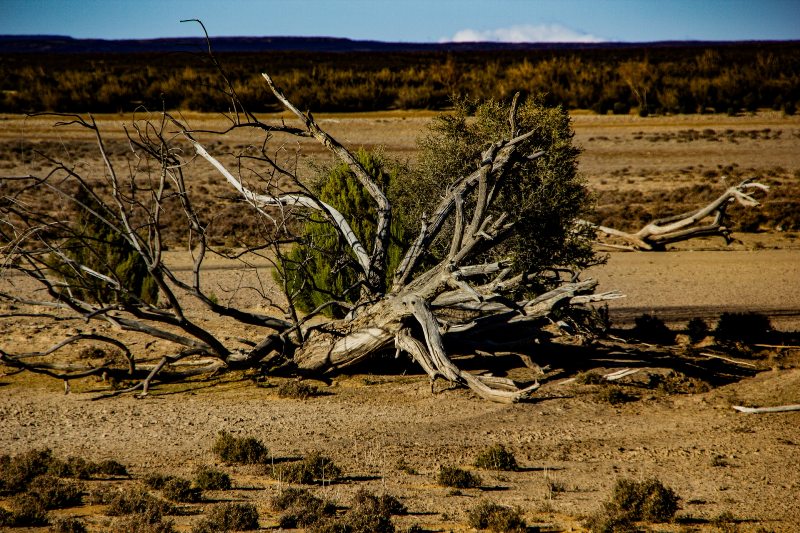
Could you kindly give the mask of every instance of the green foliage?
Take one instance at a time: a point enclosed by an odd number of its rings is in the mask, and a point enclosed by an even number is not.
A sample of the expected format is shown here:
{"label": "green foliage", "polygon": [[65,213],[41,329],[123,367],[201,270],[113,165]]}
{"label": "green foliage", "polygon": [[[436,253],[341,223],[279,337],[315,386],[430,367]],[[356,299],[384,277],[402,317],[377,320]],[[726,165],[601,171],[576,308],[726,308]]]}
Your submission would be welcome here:
{"label": "green foliage", "polygon": [[247,503],[234,503],[234,502],[215,505],[204,519],[192,529],[192,533],[220,533],[232,531],[247,531],[259,529],[258,521],[259,515],[255,505]]}
{"label": "green foliage", "polygon": [[514,471],[519,468],[515,457],[513,453],[507,449],[501,444],[497,444],[486,448],[477,455],[474,462],[474,466],[478,468],[493,470]]}
{"label": "green foliage", "polygon": [[473,528],[481,530],[487,530],[498,533],[503,533],[522,532],[527,531],[526,524],[523,518],[521,509],[508,507],[499,505],[486,501],[482,501],[468,512],[468,524]]}
{"label": "green foliage", "polygon": [[284,482],[300,484],[313,484],[331,482],[337,480],[342,474],[341,469],[329,458],[318,453],[312,453],[305,456],[302,460],[279,465],[276,468],[272,476]]}
{"label": "green foliage", "polygon": [[73,229],[74,235],[67,239],[62,248],[67,258],[115,281],[120,286],[116,289],[112,284],[77,269],[74,265],[55,254],[51,254],[47,265],[59,274],[69,286],[69,292],[76,298],[104,304],[120,302],[134,303],[138,300],[152,304],[158,301],[158,288],[144,261],[133,246],[120,234],[101,219],[122,225],[120,221],[90,193],[82,186],[74,196],[75,201],[81,203]]}
{"label": "green foliage", "polygon": [[208,467],[201,467],[195,474],[194,484],[202,490],[230,490],[232,485],[230,476],[225,472]]}
{"label": "green foliage", "polygon": [[[301,240],[287,256],[283,269],[276,270],[276,276],[279,281],[285,280],[293,301],[300,311],[308,312],[331,300],[354,302],[358,300],[360,292],[356,284],[359,280],[361,270],[348,246],[340,238],[335,228],[330,225],[322,215],[316,213],[311,215],[306,223]],[[358,239],[369,253],[374,242],[377,225],[377,214],[374,201],[346,164],[342,163],[321,169],[313,188],[319,199],[337,209],[349,223]],[[355,154],[359,162],[385,194],[389,194],[394,182],[398,180],[399,166],[390,162],[380,152],[368,152],[362,149]],[[390,241],[387,259],[386,281],[390,280],[410,239],[411,229],[404,226],[405,215],[402,210],[394,209],[390,232]],[[340,307],[328,307],[325,312],[329,316],[340,317],[344,314]]]}
{"label": "green foliage", "polygon": [[266,462],[269,458],[268,450],[260,440],[252,437],[236,437],[226,431],[220,431],[211,451],[223,461],[227,463],[255,464]]}
{"label": "green foliage", "polygon": [[675,492],[656,479],[650,479],[639,482],[628,479],[618,479],[612,491],[611,499],[603,504],[603,510],[589,519],[588,526],[591,531],[602,532],[634,531],[633,522],[642,521],[658,523],[671,521],[677,511],[679,498]]}
{"label": "green foliage", "polygon": [[715,338],[719,341],[754,343],[764,342],[768,341],[772,330],[772,326],[768,317],[760,313],[751,312],[741,313],[735,312],[731,313],[726,312],[721,314],[720,318],[714,332]]}
{"label": "green foliage", "polygon": [[200,488],[193,487],[191,482],[185,479],[175,477],[163,484],[162,493],[165,498],[175,502],[188,503],[192,503],[200,501],[202,492]]}
{"label": "green foliage", "polygon": [[[573,133],[569,116],[562,107],[546,107],[541,98],[530,97],[519,106],[516,118],[519,132],[535,131],[522,147],[527,154],[544,149],[545,155],[532,161],[517,161],[506,177],[491,214],[508,213],[516,228],[503,242],[492,246],[491,258],[513,258],[516,272],[540,274],[557,266],[582,268],[598,262],[592,248],[589,228],[576,230],[574,220],[587,216],[592,206],[590,194],[577,170],[578,149],[572,145]],[[430,123],[427,134],[419,140],[419,178],[407,185],[415,191],[413,197],[427,200],[409,208],[413,219],[433,206],[453,180],[474,171],[483,151],[491,143],[511,136],[509,121],[510,105],[491,100],[474,107],[474,120],[467,117],[472,105],[463,100],[457,100],[453,113],[438,116]]]}
{"label": "green foliage", "polygon": [[474,488],[479,487],[482,481],[480,477],[473,473],[454,466],[442,465],[438,474],[437,479],[438,484],[445,487],[450,487],[459,489],[464,488]]}

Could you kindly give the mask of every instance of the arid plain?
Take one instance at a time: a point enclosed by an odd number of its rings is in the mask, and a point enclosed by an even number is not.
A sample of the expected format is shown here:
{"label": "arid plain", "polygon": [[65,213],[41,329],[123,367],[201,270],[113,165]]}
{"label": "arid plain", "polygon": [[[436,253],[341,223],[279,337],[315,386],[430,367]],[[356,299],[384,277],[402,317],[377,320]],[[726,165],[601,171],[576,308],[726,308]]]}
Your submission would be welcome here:
{"label": "arid plain", "polygon": [[[510,406],[493,405],[464,390],[432,390],[422,372],[353,374],[317,383],[324,395],[304,400],[278,398],[275,387],[282,379],[269,377],[260,384],[239,372],[155,389],[146,399],[124,397],[90,401],[109,385],[88,378],[65,396],[60,382],[27,374],[0,374],[0,453],[11,454],[47,446],[60,456],[79,455],[95,460],[113,458],[127,465],[135,480],[94,481],[90,484],[129,484],[154,471],[189,477],[198,466],[217,463],[210,449],[219,430],[260,438],[278,461],[318,450],[332,457],[346,474],[341,482],[312,490],[345,506],[358,487],[400,496],[411,514],[394,519],[399,530],[415,524],[432,531],[467,531],[467,511],[483,499],[521,508],[528,523],[552,531],[580,529],[583,517],[599,510],[617,478],[658,478],[682,497],[676,523],[656,526],[659,531],[729,530],[796,531],[800,522],[800,413],[744,415],[730,406],[800,404],[800,351],[797,347],[768,349],[746,363],[759,371],[754,376],[694,394],[675,394],[639,387],[635,378],[627,385],[639,400],[617,405],[602,400],[601,385],[577,385],[566,372],[544,383],[537,401]],[[770,201],[797,200],[800,189],[800,118],[766,112],[745,116],[704,115],[656,117],[574,115],[575,141],[583,150],[580,169],[612,222],[619,204],[671,202],[675,192],[704,184],[715,192],[734,180],[752,176],[771,186]],[[611,322],[626,327],[641,313],[655,314],[679,330],[694,316],[713,322],[724,311],[755,311],[769,315],[776,329],[800,331],[800,233],[762,223],[757,232],[734,234],[738,241],[727,246],[722,239],[699,239],[660,253],[609,252],[608,264],[591,269],[602,290],[620,289],[627,297],[610,304]],[[89,137],[70,128],[52,128],[53,118],[0,116],[0,177],[43,172],[48,167],[31,152],[39,146],[92,168],[96,164]],[[359,115],[319,115],[320,124],[349,147],[384,146],[388,154],[414,161],[415,141],[433,114],[389,112]],[[17,315],[20,308],[0,303],[0,348],[11,351],[42,349],[76,330],[107,331],[104,325]],[[452,464],[469,468],[477,452],[492,444],[503,444],[515,454],[522,468],[515,472],[480,471],[482,488],[453,491],[435,484],[439,465]],[[276,527],[277,517],[268,502],[282,485],[254,467],[221,466],[233,476],[235,490],[212,495],[212,499],[252,501],[261,512],[261,527]],[[202,162],[193,162],[192,189],[205,191],[209,207],[221,209],[231,192]],[[85,518],[92,532],[104,530],[102,507],[82,506],[64,512]],[[97,116],[100,127],[112,140],[122,141],[122,126],[130,116]],[[234,282],[235,273],[222,263],[205,280],[222,292]],[[189,115],[188,122],[197,129],[221,129],[223,122],[211,115]],[[316,144],[303,145],[299,169],[307,172],[304,158],[326,157]],[[223,141],[240,147],[256,141],[251,132],[236,132]],[[133,347],[153,356],[167,348],[132,338]],[[22,279],[2,278],[2,291],[31,289]],[[199,517],[189,514],[175,518],[177,527],[188,531]],[[179,266],[187,259],[175,248],[168,259]],[[600,371],[615,368],[613,361],[597,361]],[[688,194],[680,200],[690,205],[697,199]],[[258,308],[253,298],[239,303]],[[243,333],[231,326],[229,336]]]}

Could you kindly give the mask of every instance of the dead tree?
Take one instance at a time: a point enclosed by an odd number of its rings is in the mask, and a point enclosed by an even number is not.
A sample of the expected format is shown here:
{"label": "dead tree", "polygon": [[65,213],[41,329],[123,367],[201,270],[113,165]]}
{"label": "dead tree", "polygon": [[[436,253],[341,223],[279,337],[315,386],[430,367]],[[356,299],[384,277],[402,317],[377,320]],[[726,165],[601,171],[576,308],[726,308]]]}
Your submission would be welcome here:
{"label": "dead tree", "polygon": [[[593,228],[597,231],[599,243],[607,247],[641,251],[655,251],[664,250],[666,245],[703,236],[722,236],[728,243],[732,242],[731,232],[725,223],[727,208],[735,202],[747,207],[755,207],[760,205],[752,193],[769,191],[769,187],[757,182],[751,178],[729,188],[707,205],[692,211],[654,220],[635,233],[628,232],[584,221],[579,222]],[[607,242],[608,237],[619,239],[627,243],[623,245]]]}
{"label": "dead tree", "polygon": [[[393,214],[392,203],[351,151],[323,130],[309,112],[303,112],[290,102],[267,74],[263,79],[280,102],[299,119],[299,126],[263,122],[243,109],[231,86],[231,130],[249,128],[265,133],[264,144],[228,163],[202,139],[217,132],[196,131],[179,118],[164,112],[154,119],[135,121],[128,133],[129,150],[121,172],[92,117],[63,114],[59,126],[81,126],[94,136],[104,167],[102,179],[92,181],[72,165],[51,158],[52,170],[44,176],[23,176],[7,179],[12,191],[1,202],[2,273],[10,279],[21,274],[38,282],[46,298],[6,292],[0,298],[13,303],[45,305],[88,321],[105,321],[120,330],[170,342],[177,347],[173,353],[143,368],[139,356],[117,337],[77,334],[46,350],[27,354],[0,347],[0,360],[8,366],[44,373],[64,380],[109,373],[137,381],[122,392],[147,393],[152,381],[167,370],[183,375],[285,362],[300,373],[331,373],[350,367],[388,349],[409,354],[433,380],[440,378],[472,390],[491,401],[513,402],[529,398],[539,383],[520,386],[509,379],[470,374],[453,363],[446,347],[456,341],[465,350],[509,338],[509,332],[538,331],[557,310],[562,317],[569,309],[620,297],[617,292],[595,293],[596,282],[558,264],[537,272],[520,268],[513,257],[498,257],[505,243],[519,232],[518,219],[498,201],[521,168],[547,156],[547,146],[539,146],[533,131],[517,131],[517,98],[509,110],[510,137],[486,145],[472,171],[452,179],[427,215],[423,216],[416,235],[390,281],[386,282],[388,241]],[[245,263],[258,256],[280,269],[286,266],[286,247],[298,239],[291,222],[315,213],[329,224],[349,250],[347,255],[359,269],[358,298],[342,319],[320,320],[324,307],[341,303],[335,294],[327,304],[302,315],[288,293],[285,301],[264,300],[271,312],[256,312],[221,303],[203,288],[207,255],[220,252],[209,244],[206,221],[193,202],[186,175],[194,160],[204,160],[239,196],[245,211],[264,227],[265,242],[228,255]],[[361,242],[348,219],[304,185],[294,168],[279,159],[268,143],[279,136],[315,139],[349,167],[373,202],[377,216],[374,242]],[[182,212],[193,266],[188,280],[164,262],[163,218],[167,210]],[[103,342],[123,349],[125,366],[43,362],[43,358],[73,344],[86,341]],[[199,303],[214,316],[250,326],[251,338],[227,341],[186,310],[189,299]],[[136,287],[104,249],[124,250],[127,268],[140,271]],[[203,356],[205,362],[180,371],[175,364],[189,356]],[[47,196],[70,208],[62,211],[43,209],[40,200]],[[88,232],[88,221],[102,229]],[[151,288],[156,298],[143,291],[144,284]]]}

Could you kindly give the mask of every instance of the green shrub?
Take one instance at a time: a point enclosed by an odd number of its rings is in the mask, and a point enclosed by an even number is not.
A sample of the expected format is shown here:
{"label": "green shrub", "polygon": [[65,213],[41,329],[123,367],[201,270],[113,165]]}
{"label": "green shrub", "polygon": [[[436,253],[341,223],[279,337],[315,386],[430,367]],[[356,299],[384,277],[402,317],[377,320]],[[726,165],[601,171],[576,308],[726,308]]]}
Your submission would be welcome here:
{"label": "green shrub", "polygon": [[28,487],[28,493],[38,497],[46,509],[57,509],[67,507],[77,506],[81,503],[83,488],[81,484],[64,480],[50,475],[43,475],[35,478],[31,481]]}
{"label": "green shrub", "polygon": [[259,515],[255,505],[247,503],[223,503],[214,506],[204,519],[192,529],[192,533],[217,533],[233,531],[248,531],[260,528],[258,523]]}
{"label": "green shrub", "polygon": [[86,533],[87,531],[85,524],[80,519],[73,517],[65,517],[54,520],[51,526],[52,533]]}
{"label": "green shrub", "polygon": [[211,450],[223,461],[227,463],[254,464],[263,463],[269,461],[269,455],[268,450],[260,440],[252,437],[236,437],[225,431],[221,431],[218,435],[218,437]]}
{"label": "green shrub", "polygon": [[499,505],[486,501],[482,501],[468,513],[468,524],[475,529],[484,530],[488,530],[499,533],[523,532],[527,531],[526,524],[523,518],[521,509],[508,507]]}
{"label": "green shrub", "polygon": [[230,476],[225,472],[208,467],[201,467],[195,474],[194,484],[202,490],[230,490],[232,486]]}
{"label": "green shrub", "polygon": [[318,453],[311,453],[299,461],[278,465],[275,470],[274,477],[280,480],[288,483],[303,484],[312,484],[330,482],[337,480],[342,474],[341,469],[329,458]]}
{"label": "green shrub", "polygon": [[658,523],[671,521],[677,511],[679,498],[675,492],[665,486],[658,479],[650,479],[639,482],[627,479],[620,479],[616,483],[612,491],[611,499],[603,504],[603,511],[589,518],[588,525],[590,530],[602,532],[628,531],[633,530],[632,523],[638,521],[642,521]]}
{"label": "green shrub", "polygon": [[277,511],[282,511],[279,521],[279,527],[287,529],[300,528],[305,528],[335,515],[336,509],[334,505],[315,496],[306,489],[292,488],[286,488],[279,495],[272,498],[271,503],[272,508]]}
{"label": "green shrub", "polygon": [[193,503],[201,500],[201,489],[192,486],[190,481],[178,477],[168,480],[163,486],[162,493],[165,498],[175,502],[188,503]]}
{"label": "green shrub", "polygon": [[[352,303],[358,300],[360,293],[356,285],[361,270],[347,245],[339,237],[337,232],[321,214],[311,214],[305,225],[302,239],[287,256],[282,269],[276,269],[275,274],[279,281],[285,280],[294,303],[301,311],[308,312],[333,299]],[[377,213],[374,201],[346,164],[340,163],[330,167],[322,168],[312,187],[320,200],[339,210],[351,226],[357,238],[369,253],[375,238],[377,223]],[[379,152],[369,152],[362,149],[355,154],[356,158],[379,187],[388,195],[399,175],[400,166],[390,162]],[[405,214],[399,209],[393,210],[385,279],[388,283],[401,259],[407,245],[413,238],[413,229],[404,226]],[[332,306],[325,309],[326,315],[341,318],[346,312],[341,307]]]}
{"label": "green shrub", "polygon": [[442,465],[438,474],[437,479],[438,484],[445,487],[462,488],[472,488],[479,487],[482,481],[479,476],[471,472],[452,466]]}
{"label": "green shrub", "polygon": [[[121,220],[95,198],[84,186],[75,193],[74,199],[81,204],[75,206],[78,211],[73,229],[74,234],[65,243],[62,248],[69,261],[54,254],[48,259],[48,266],[57,273],[69,287],[69,293],[72,297],[102,304],[142,301],[153,304],[158,300],[158,288],[144,261],[130,242],[101,219],[123,228]],[[76,269],[70,261],[80,264],[114,280],[119,287]]]}
{"label": "green shrub", "polygon": [[757,343],[768,341],[772,330],[772,326],[768,317],[762,314],[753,312],[739,313],[726,313],[721,314],[720,318],[714,332],[714,336],[718,341],[729,342]]}
{"label": "green shrub", "polygon": [[473,465],[478,468],[493,470],[514,471],[518,469],[518,465],[515,457],[513,453],[505,448],[502,444],[496,444],[481,451],[476,457]]}

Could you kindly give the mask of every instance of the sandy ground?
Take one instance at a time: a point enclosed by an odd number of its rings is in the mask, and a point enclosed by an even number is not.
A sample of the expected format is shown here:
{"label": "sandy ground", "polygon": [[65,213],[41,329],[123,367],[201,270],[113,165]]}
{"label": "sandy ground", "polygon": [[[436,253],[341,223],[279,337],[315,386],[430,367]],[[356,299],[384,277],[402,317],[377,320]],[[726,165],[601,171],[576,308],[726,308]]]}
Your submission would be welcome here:
{"label": "sandy ground", "polygon": [[[539,401],[506,407],[482,401],[466,390],[440,390],[432,395],[427,378],[412,371],[404,375],[359,374],[317,383],[327,395],[303,401],[279,399],[273,387],[281,378],[269,378],[263,387],[240,373],[159,388],[147,399],[127,397],[91,401],[106,385],[88,378],[75,386],[72,394],[64,395],[60,384],[42,377],[20,374],[0,376],[0,453],[14,454],[35,447],[49,447],[60,455],[81,455],[94,460],[114,458],[128,465],[135,478],[156,470],[189,476],[197,466],[216,462],[209,449],[219,430],[261,438],[278,460],[321,450],[341,465],[348,479],[314,491],[345,505],[358,487],[400,495],[412,513],[395,521],[402,528],[416,523],[432,531],[466,531],[466,512],[482,499],[521,507],[528,522],[559,531],[580,528],[580,519],[600,508],[616,479],[658,477],[682,497],[677,523],[657,527],[659,531],[716,530],[723,526],[744,531],[797,531],[800,525],[800,413],[746,415],[735,412],[731,405],[776,405],[800,403],[800,352],[788,348],[751,363],[765,370],[750,378],[695,395],[671,395],[638,387],[634,378],[628,385],[641,399],[613,406],[596,396],[601,386],[577,385],[555,378],[542,387]],[[625,326],[643,312],[654,313],[680,328],[695,315],[712,321],[723,311],[757,311],[769,314],[775,327],[800,330],[800,251],[794,240],[778,234],[758,234],[729,249],[712,240],[661,254],[610,253],[608,264],[587,273],[601,281],[600,290],[620,289],[628,297],[610,304],[613,323]],[[702,161],[705,169],[733,163],[757,169],[800,169],[799,119],[764,114],[753,117],[668,117],[656,118],[575,116],[576,138],[585,150],[581,164],[593,187],[606,187],[619,169],[630,167],[623,187],[673,187],[669,173]],[[386,144],[391,153],[413,157],[413,140],[430,116],[389,114],[319,117],[330,130],[352,145]],[[442,463],[470,467],[476,452],[496,442],[508,446],[523,468],[517,473],[480,472],[483,487],[455,494],[435,484],[435,474]],[[0,309],[0,349],[37,349],[75,331],[104,327],[66,321],[53,324],[40,317],[9,318],[12,308]],[[634,139],[640,131],[678,132],[685,129],[785,129],[780,140],[677,144]],[[225,467],[233,476],[237,490],[217,496],[255,502],[262,514],[261,526],[275,527],[276,518],[267,500],[280,489],[279,484],[254,467]],[[26,141],[46,134],[30,119],[1,117],[0,139]],[[223,292],[236,286],[237,277],[221,267],[206,282]],[[102,530],[104,520],[89,509],[68,511],[86,516],[93,530]],[[178,527],[188,531],[198,516],[177,517]],[[251,296],[236,295],[247,308],[263,305]],[[220,326],[230,339],[244,332],[238,327]],[[121,117],[101,117],[104,127],[120,123]],[[138,350],[157,350],[137,339]],[[401,459],[415,472],[398,468]]]}

